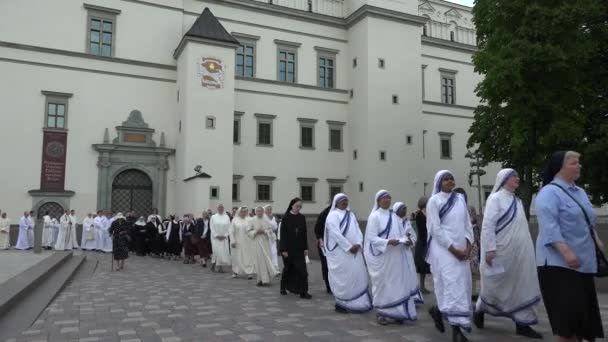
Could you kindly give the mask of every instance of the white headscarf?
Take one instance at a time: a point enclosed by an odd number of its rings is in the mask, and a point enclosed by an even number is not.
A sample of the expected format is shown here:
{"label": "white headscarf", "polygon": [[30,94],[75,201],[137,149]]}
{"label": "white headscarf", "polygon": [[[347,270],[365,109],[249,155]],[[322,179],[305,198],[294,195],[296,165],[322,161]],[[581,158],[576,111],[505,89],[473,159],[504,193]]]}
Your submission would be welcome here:
{"label": "white headscarf", "polygon": [[448,170],[440,170],[435,176],[435,177],[433,185],[433,190],[432,195],[434,195],[440,192],[441,192],[441,188],[443,177],[449,174],[450,175],[454,176],[452,172]]}
{"label": "white headscarf", "polygon": [[145,216],[140,216],[136,222],[135,224],[141,226],[142,226],[146,225],[146,221],[144,217]]}
{"label": "white headscarf", "polygon": [[398,210],[402,207],[407,208],[407,207],[404,202],[397,202],[393,205],[393,209],[392,207],[394,213],[397,214]]}
{"label": "white headscarf", "polygon": [[[332,204],[330,211],[337,209],[337,206],[342,200],[347,199],[348,201],[348,197],[346,194],[342,193],[339,193],[335,195],[333,199]],[[347,207],[346,210],[348,210],[351,208]]]}
{"label": "white headscarf", "polygon": [[499,190],[503,188],[505,184],[508,180],[510,178],[513,176],[517,176],[518,174],[516,170],[509,168],[508,168],[500,170],[497,175],[495,184],[493,188],[492,193],[498,192]]}
{"label": "white headscarf", "polygon": [[125,219],[124,215],[120,212],[118,213],[114,216],[114,219]]}
{"label": "white headscarf", "polygon": [[379,207],[378,203],[379,199],[386,196],[390,196],[390,194],[385,190],[381,190],[376,193],[373,207],[372,212],[376,211]]}

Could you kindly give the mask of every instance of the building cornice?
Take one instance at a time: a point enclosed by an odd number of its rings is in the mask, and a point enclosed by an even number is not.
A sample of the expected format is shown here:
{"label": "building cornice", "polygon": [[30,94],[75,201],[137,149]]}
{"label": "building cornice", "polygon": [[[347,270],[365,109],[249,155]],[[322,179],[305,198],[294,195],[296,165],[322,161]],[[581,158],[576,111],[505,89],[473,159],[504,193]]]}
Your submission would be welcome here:
{"label": "building cornice", "polygon": [[98,56],[80,52],[37,46],[4,41],[0,41],[0,47],[4,47],[22,50],[61,55],[65,56],[83,58],[107,62],[133,65],[170,70],[178,70],[175,65],[162,64],[135,60],[121,58]]}
{"label": "building cornice", "polygon": [[346,29],[351,27],[361,20],[369,16],[384,19],[390,20],[421,27],[429,20],[426,17],[395,11],[374,6],[368,5],[363,5],[349,16],[345,21]]}
{"label": "building cornice", "polygon": [[235,49],[238,47],[238,44],[215,40],[196,37],[188,36],[184,36],[181,40],[178,46],[175,50],[173,56],[176,60],[178,59],[186,45],[189,42],[201,43],[201,44],[217,46]]}
{"label": "building cornice", "polygon": [[348,94],[348,90],[331,88],[325,88],[317,86],[309,85],[305,84],[291,83],[275,80],[256,78],[238,76],[234,76],[236,80],[247,81],[261,83],[277,85],[283,86],[300,88],[307,89],[343,94]]}
{"label": "building cornice", "polygon": [[421,36],[422,42],[423,45],[438,46],[436,47],[446,48],[457,51],[470,53],[474,53],[478,50],[476,46],[451,41],[447,40],[441,39],[425,36]]}
{"label": "building cornice", "polygon": [[285,7],[262,2],[251,0],[196,0],[202,2],[202,1],[234,7],[245,8],[248,10],[272,15],[286,17],[284,18],[294,19],[331,26],[340,27],[344,26],[344,19],[336,17]]}
{"label": "building cornice", "polygon": [[475,107],[468,106],[453,104],[448,104],[440,102],[430,101],[424,100],[423,103],[424,104],[432,105],[437,106],[441,106],[446,107],[463,109],[470,110],[474,110],[477,108]]}
{"label": "building cornice", "polygon": [[121,12],[121,10],[100,6],[97,5],[84,3],[83,6],[85,9],[109,13],[116,15],[119,15]]}
{"label": "building cornice", "polygon": [[473,8],[465,5],[458,4],[453,2],[442,0],[425,0],[428,2],[432,4],[438,4],[443,6],[447,6],[453,8],[459,9],[467,12],[471,12]]}

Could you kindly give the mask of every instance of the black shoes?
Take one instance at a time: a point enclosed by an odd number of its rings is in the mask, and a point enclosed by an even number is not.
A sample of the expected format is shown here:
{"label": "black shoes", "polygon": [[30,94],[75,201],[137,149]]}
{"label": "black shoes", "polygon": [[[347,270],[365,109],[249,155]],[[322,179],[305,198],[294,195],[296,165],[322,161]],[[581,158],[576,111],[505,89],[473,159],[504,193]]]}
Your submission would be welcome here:
{"label": "black shoes", "polygon": [[301,293],[300,298],[309,300],[313,298],[312,297],[310,294],[306,293],[303,294],[302,295]]}
{"label": "black shoes", "polygon": [[335,311],[338,313],[347,314],[348,312],[345,308],[341,307],[336,304],[335,307]]}
{"label": "black shoes", "polygon": [[453,331],[452,341],[455,342],[467,342],[469,341],[462,332],[461,328],[457,326],[454,326],[452,327]]}
{"label": "black shoes", "polygon": [[483,329],[485,325],[484,321],[485,321],[483,312],[474,312],[473,317],[473,321],[475,325],[478,329]]}
{"label": "black shoes", "polygon": [[527,337],[533,339],[543,339],[543,336],[539,333],[534,330],[529,326],[526,326],[517,324],[516,327],[516,334],[522,336]]}
{"label": "black shoes", "polygon": [[428,310],[429,314],[434,321],[436,329],[440,332],[443,333],[445,332],[445,327],[444,325],[442,316],[437,306],[433,306]]}
{"label": "black shoes", "polygon": [[280,292],[281,295],[287,295],[287,291],[285,289],[281,289]]}

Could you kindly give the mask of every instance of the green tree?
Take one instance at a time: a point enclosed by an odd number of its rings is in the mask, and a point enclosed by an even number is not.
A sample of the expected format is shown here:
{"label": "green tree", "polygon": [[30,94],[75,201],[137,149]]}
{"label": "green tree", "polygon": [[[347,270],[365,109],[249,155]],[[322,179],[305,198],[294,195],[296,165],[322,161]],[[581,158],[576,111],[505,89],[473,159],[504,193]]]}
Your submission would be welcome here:
{"label": "green tree", "polygon": [[608,96],[606,82],[608,28],[607,24],[608,4],[607,0],[476,0],[473,12],[477,31],[479,51],[473,57],[476,72],[485,76],[475,90],[482,103],[476,109],[467,147],[477,147],[485,163],[496,162],[519,171],[521,178],[520,192],[528,215],[532,196],[539,188],[538,175],[547,156],[557,149],[572,149],[582,152],[585,164],[584,181],[588,186],[595,203],[608,202],[608,129],[606,100]]}

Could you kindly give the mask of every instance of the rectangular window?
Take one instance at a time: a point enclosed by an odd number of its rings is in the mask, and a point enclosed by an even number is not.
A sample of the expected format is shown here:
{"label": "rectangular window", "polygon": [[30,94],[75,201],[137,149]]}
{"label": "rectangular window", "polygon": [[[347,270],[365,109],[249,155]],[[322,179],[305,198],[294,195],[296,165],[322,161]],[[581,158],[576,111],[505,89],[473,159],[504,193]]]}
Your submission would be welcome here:
{"label": "rectangular window", "polygon": [[213,187],[210,187],[210,199],[219,199],[219,187],[215,186],[211,186]]}
{"label": "rectangular window", "polygon": [[342,150],[342,130],[340,129],[330,129],[330,150]]}
{"label": "rectangular window", "polygon": [[254,43],[243,43],[237,48],[236,53],[236,67],[235,72],[236,76],[247,77],[255,77],[255,53],[256,47]]}
{"label": "rectangular window", "polygon": [[257,146],[273,146],[273,120],[277,115],[259,114],[255,114],[258,120],[257,123]]}
{"label": "rectangular window", "polygon": [[315,149],[315,137],[314,139],[315,132],[314,128],[317,121],[316,119],[312,119],[298,118],[300,125],[300,148],[305,149]]}
{"label": "rectangular window", "polygon": [[412,143],[412,137],[411,135],[407,135],[406,138],[406,143],[407,145],[411,145]]}
{"label": "rectangular window", "polygon": [[287,50],[279,50],[279,75],[278,80],[283,82],[292,83],[296,83],[296,52]]}
{"label": "rectangular window", "polygon": [[450,133],[440,133],[440,155],[441,159],[452,159],[452,144],[451,140],[452,138],[452,134]]}
{"label": "rectangular window", "polygon": [[116,19],[118,14],[120,14],[120,10],[102,7],[94,5],[84,4],[85,9],[88,11],[87,22],[87,44],[86,51],[90,54],[99,56],[110,57],[115,56],[115,47]]}
{"label": "rectangular window", "polygon": [[265,122],[262,122],[258,123],[258,144],[261,145],[271,145],[272,143],[272,132],[272,124],[270,123]]}
{"label": "rectangular window", "polygon": [[239,199],[239,183],[237,182],[233,182],[232,187],[232,200],[234,201],[238,201]]}
{"label": "rectangular window", "polygon": [[314,131],[313,127],[310,127],[304,126],[302,127],[301,128],[301,147],[308,148],[312,148],[314,147],[313,142],[313,135]]}
{"label": "rectangular window", "polygon": [[270,176],[253,176],[256,184],[255,192],[256,190],[256,201],[268,202],[272,200],[273,182],[276,177]]}
{"label": "rectangular window", "polygon": [[72,94],[54,92],[46,91],[42,91],[42,94],[46,96],[45,105],[45,120],[44,127],[52,129],[60,129],[62,130],[67,129],[68,101]]}
{"label": "rectangular window", "polygon": [[399,99],[398,95],[393,95],[392,98],[392,102],[393,104],[397,104],[399,103]]}
{"label": "rectangular window", "polygon": [[386,161],[386,152],[384,151],[380,151],[379,153],[379,157],[380,161]]}
{"label": "rectangular window", "polygon": [[357,58],[354,58],[353,61],[353,68],[356,68],[357,66]]}
{"label": "rectangular window", "polygon": [[353,151],[353,160],[357,160],[358,154],[356,149],[354,150]]}
{"label": "rectangular window", "polygon": [[333,199],[336,194],[344,192],[343,191],[343,186],[341,185],[330,185],[329,191],[330,193],[330,199]]}
{"label": "rectangular window", "polygon": [[305,202],[314,202],[315,200],[315,183],[316,183],[318,179],[316,178],[298,178],[298,180],[300,184],[300,198]]}
{"label": "rectangular window", "polygon": [[359,182],[359,192],[363,192],[364,190],[364,184],[363,182]]}
{"label": "rectangular window", "polygon": [[257,184],[257,200],[260,201],[270,201],[271,199],[271,184]]}
{"label": "rectangular window", "polygon": [[455,75],[441,75],[441,97],[442,103],[449,104],[455,104]]}
{"label": "rectangular window", "polygon": [[206,119],[206,128],[209,129],[215,129],[215,117],[211,116],[207,116]]}
{"label": "rectangular window", "polygon": [[354,89],[350,89],[350,93],[349,91],[350,95],[351,100],[354,96]]}
{"label": "rectangular window", "polygon": [[313,190],[315,188],[311,185],[302,185],[301,188],[301,198],[303,201],[310,202],[314,201]]}
{"label": "rectangular window", "polygon": [[383,58],[379,58],[378,61],[378,67],[382,69],[386,68],[385,67],[385,60]]}
{"label": "rectangular window", "polygon": [[319,80],[318,85],[323,88],[334,88],[335,70],[335,57],[321,56],[319,58]]}
{"label": "rectangular window", "polygon": [[240,119],[236,119],[234,120],[233,133],[233,143],[235,144],[239,144],[240,142]]}

